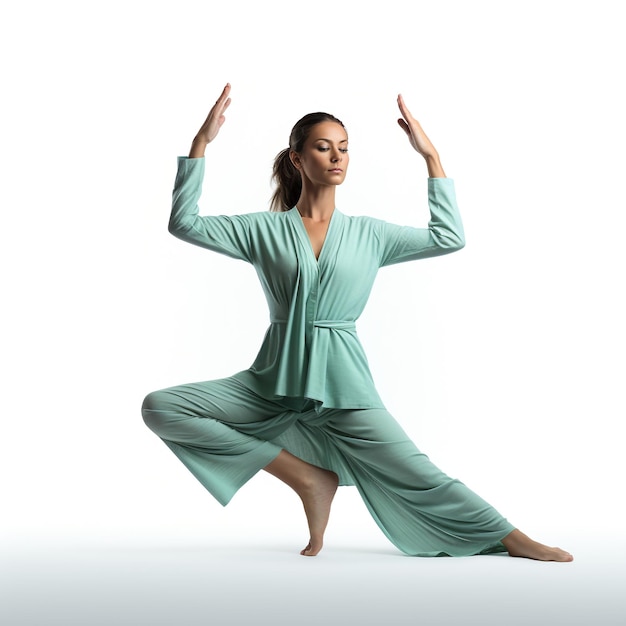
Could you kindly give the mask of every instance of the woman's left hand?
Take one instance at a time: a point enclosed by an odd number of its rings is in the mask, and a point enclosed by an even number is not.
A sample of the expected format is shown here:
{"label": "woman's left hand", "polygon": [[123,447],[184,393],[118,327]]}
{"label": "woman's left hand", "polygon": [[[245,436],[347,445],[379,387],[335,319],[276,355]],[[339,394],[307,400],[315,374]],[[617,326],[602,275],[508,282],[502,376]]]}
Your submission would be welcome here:
{"label": "woman's left hand", "polygon": [[398,119],[398,123],[407,135],[412,146],[419,153],[426,158],[430,156],[435,156],[437,152],[429,138],[426,135],[418,121],[412,116],[403,99],[402,95],[398,95],[397,101],[401,113],[403,117]]}
{"label": "woman's left hand", "polygon": [[405,132],[412,147],[426,159],[430,177],[446,177],[439,160],[439,156],[437,151],[417,120],[412,116],[403,99],[402,95],[398,95],[397,101],[402,117],[398,119],[398,123]]}

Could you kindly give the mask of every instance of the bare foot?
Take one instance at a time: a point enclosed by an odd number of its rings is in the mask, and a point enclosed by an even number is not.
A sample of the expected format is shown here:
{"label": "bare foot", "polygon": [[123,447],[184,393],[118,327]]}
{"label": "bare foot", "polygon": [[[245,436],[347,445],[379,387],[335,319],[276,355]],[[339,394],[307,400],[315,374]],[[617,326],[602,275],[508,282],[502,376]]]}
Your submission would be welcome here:
{"label": "bare foot", "polygon": [[299,553],[305,556],[316,556],[322,548],[324,533],[329,519],[331,504],[338,486],[338,476],[333,472],[310,464],[298,458],[283,449],[276,458],[264,468],[268,472],[292,487],[300,497],[303,503],[308,523],[310,535],[309,544]]}
{"label": "bare foot", "polygon": [[531,539],[519,530],[514,530],[502,540],[510,556],[528,558],[536,560],[547,561],[569,562],[573,560],[573,556],[569,553],[559,548],[546,546]]}
{"label": "bare foot", "polygon": [[302,500],[307,518],[310,534],[310,541],[300,554],[306,556],[316,556],[323,547],[323,537],[329,519],[331,504],[338,486],[338,476],[333,472],[316,467],[311,481],[306,488],[301,490],[299,494]]}

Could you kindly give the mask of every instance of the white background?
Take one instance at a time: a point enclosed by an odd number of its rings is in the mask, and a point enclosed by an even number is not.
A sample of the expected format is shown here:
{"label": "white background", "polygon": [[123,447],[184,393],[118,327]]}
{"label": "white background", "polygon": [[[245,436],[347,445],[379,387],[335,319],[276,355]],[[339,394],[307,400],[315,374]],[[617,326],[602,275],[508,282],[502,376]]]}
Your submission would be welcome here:
{"label": "white background", "polygon": [[[358,329],[383,400],[416,442],[445,472],[462,479],[526,532],[549,543],[606,540],[620,527],[623,512],[624,330],[624,119],[623,60],[626,50],[616,2],[426,2],[412,1],[313,3],[232,0],[228,2],[25,2],[1,10],[2,98],[1,134],[2,390],[2,540],[15,547],[64,541],[121,542],[246,541],[248,545],[293,541],[294,551],[306,542],[305,522],[295,495],[266,475],[256,476],[223,510],[142,422],[139,409],[146,392],[175,384],[230,375],[252,363],[268,321],[262,293],[250,266],[185,244],[166,233],[177,155],[186,153],[194,134],[226,82],[232,82],[232,103],[220,136],[208,149],[203,213],[235,213],[266,210],[271,192],[269,180],[273,155],[286,146],[291,125],[307,111],[326,110],[344,120],[350,136],[351,164],[347,180],[337,194],[340,210],[421,226],[427,222],[426,168],[397,125],[396,94],[400,92],[437,147],[447,174],[455,180],[468,246],[456,255],[383,269]],[[385,543],[353,490],[343,489],[337,497],[328,533],[336,545]]]}

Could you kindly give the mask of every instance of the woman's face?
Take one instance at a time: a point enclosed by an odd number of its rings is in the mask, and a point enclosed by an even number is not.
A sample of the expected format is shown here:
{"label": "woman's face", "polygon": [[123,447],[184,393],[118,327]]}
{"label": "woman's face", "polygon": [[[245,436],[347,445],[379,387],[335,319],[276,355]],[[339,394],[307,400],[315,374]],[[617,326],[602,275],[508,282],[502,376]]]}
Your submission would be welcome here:
{"label": "woman's face", "polygon": [[339,185],[344,181],[349,161],[348,150],[348,137],[344,127],[335,122],[327,121],[315,125],[311,130],[301,153],[291,152],[292,161],[303,177],[307,179],[312,183],[318,185]]}

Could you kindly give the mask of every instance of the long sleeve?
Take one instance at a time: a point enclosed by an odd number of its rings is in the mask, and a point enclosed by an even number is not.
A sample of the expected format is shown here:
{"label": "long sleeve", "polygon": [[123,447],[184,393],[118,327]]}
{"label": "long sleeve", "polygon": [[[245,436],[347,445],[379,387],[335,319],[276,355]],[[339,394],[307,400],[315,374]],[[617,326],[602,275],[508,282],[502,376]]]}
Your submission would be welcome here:
{"label": "long sleeve", "polygon": [[381,235],[381,250],[380,267],[408,261],[451,253],[464,247],[465,243],[463,227],[456,200],[454,184],[453,180],[448,178],[428,178],[428,201],[431,217],[427,228],[418,228],[385,223]]}
{"label": "long sleeve", "polygon": [[250,216],[199,216],[198,202],[201,196],[205,167],[205,158],[192,159],[179,156],[177,173],[172,198],[172,209],[169,222],[169,232],[182,240],[240,260],[251,262],[252,248],[250,237]]}

